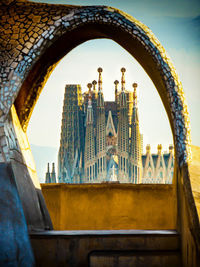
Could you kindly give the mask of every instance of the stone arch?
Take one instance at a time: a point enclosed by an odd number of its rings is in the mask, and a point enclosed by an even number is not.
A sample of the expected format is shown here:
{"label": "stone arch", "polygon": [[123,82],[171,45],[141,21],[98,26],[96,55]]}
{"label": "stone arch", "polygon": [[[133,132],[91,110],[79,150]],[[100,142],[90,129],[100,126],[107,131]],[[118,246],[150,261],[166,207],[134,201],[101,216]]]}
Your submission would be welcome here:
{"label": "stone arch", "polygon": [[[190,157],[190,129],[188,112],[181,83],[173,65],[159,41],[150,30],[149,28],[134,18],[114,8],[102,6],[79,7],[75,6],[48,5],[36,3],[32,3],[24,1],[15,1],[16,3],[14,10],[20,18],[20,3],[23,2],[25,9],[25,18],[22,20],[25,25],[32,21],[31,31],[26,31],[23,39],[24,45],[13,41],[13,53],[15,56],[9,68],[5,65],[9,70],[6,76],[2,76],[3,86],[1,90],[1,105],[0,103],[1,122],[5,119],[13,103],[15,103],[16,110],[23,129],[26,130],[30,116],[44,84],[46,80],[57,63],[62,57],[75,47],[85,41],[97,38],[108,38],[113,40],[119,44],[125,49],[140,63],[152,80],[155,85],[165,107],[170,123],[174,139],[176,154],[178,160],[180,164],[187,162]],[[8,40],[13,40],[14,32],[9,36]],[[39,15],[43,8],[43,17]],[[6,51],[5,55],[9,56],[9,52]]]}
{"label": "stone arch", "polygon": [[[30,118],[32,111],[46,80],[59,60],[73,48],[85,41],[97,38],[110,38],[126,49],[144,68],[154,83],[165,107],[173,133],[177,161],[175,165],[176,182],[173,186],[176,197],[175,207],[176,211],[177,228],[181,235],[181,242],[182,260],[185,265],[199,266],[200,244],[199,218],[191,184],[192,173],[190,169],[190,125],[187,107],[181,83],[172,64],[163,47],[153,34],[150,29],[132,17],[114,8],[102,6],[91,6],[87,7],[33,3],[26,0],[0,0],[0,7],[0,129],[0,171],[2,192],[0,196],[1,210],[2,214],[6,214],[6,223],[0,223],[3,235],[0,245],[7,249],[1,255],[0,260],[8,260],[8,255],[16,255],[16,261],[20,260],[19,253],[33,262],[33,257],[24,253],[24,247],[28,247],[28,235],[23,214],[24,213],[27,225],[30,230],[52,229],[51,221],[43,198],[33,162],[31,158],[31,153],[26,134],[26,127]],[[7,244],[15,244],[19,231],[19,226],[27,240],[23,239],[21,247],[15,246],[14,254],[7,248]],[[188,244],[192,246],[191,254],[187,249]],[[22,203],[22,208],[17,203]],[[20,216],[21,220],[15,219]],[[14,233],[11,237],[10,232]]]}

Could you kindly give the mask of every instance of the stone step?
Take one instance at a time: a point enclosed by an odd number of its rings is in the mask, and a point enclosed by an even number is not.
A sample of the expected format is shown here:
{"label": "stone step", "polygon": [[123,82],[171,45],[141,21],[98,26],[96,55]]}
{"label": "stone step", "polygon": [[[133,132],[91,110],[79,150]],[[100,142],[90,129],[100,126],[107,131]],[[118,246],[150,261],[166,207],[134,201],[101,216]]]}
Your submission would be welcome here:
{"label": "stone step", "polygon": [[[37,266],[118,266],[171,266],[179,266],[180,260],[180,238],[178,233],[174,230],[102,230],[94,231],[50,231],[34,232],[30,233],[30,237],[36,260]],[[145,265],[150,262],[154,265]],[[171,264],[173,261],[176,265]],[[96,265],[98,261],[100,265]],[[126,262],[131,262],[127,265]]]}

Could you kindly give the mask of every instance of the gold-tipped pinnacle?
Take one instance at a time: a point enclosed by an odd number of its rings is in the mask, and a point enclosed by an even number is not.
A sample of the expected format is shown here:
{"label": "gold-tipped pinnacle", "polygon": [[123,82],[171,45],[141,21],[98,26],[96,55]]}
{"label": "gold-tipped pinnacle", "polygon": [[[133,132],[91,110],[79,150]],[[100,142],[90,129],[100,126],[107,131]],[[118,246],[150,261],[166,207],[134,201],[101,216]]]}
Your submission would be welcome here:
{"label": "gold-tipped pinnacle", "polygon": [[93,80],[92,84],[95,85],[97,84],[96,80]]}
{"label": "gold-tipped pinnacle", "polygon": [[87,86],[89,89],[89,91],[91,91],[92,85],[92,83],[88,83]]}
{"label": "gold-tipped pinnacle", "polygon": [[132,85],[135,90],[138,86],[138,84],[137,83],[133,83]]}
{"label": "gold-tipped pinnacle", "polygon": [[114,83],[116,86],[120,83],[119,82],[118,80],[115,80]]}
{"label": "gold-tipped pinnacle", "polygon": [[123,66],[121,69],[122,74],[123,73],[127,72],[126,71],[126,70]]}
{"label": "gold-tipped pinnacle", "polygon": [[97,70],[99,73],[103,72],[103,70],[100,66]]}

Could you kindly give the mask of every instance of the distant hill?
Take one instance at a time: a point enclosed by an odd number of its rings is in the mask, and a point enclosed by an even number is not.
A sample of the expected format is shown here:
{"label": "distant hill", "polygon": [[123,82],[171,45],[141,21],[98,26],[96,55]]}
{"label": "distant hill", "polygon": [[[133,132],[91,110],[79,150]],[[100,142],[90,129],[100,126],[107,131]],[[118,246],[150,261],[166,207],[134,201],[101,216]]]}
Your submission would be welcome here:
{"label": "distant hill", "polygon": [[[57,167],[57,155],[58,151],[57,148],[53,147],[39,146],[31,144],[30,146],[31,146],[32,153],[35,161],[37,173],[39,178],[40,182],[44,182],[45,180],[45,175],[47,168],[47,164],[49,161],[50,165],[50,172],[51,170],[52,161],[56,163],[56,169]],[[57,173],[57,170],[56,171]]]}

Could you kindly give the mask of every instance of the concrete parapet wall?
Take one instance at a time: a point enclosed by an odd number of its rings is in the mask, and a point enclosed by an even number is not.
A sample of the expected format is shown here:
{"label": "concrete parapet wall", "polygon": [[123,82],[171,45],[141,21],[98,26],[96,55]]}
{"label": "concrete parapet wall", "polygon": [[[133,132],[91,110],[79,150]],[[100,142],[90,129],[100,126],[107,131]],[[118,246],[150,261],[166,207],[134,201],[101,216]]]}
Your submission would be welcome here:
{"label": "concrete parapet wall", "polygon": [[42,190],[53,224],[55,230],[102,230],[135,229],[176,229],[177,208],[176,201],[176,194],[174,185],[156,185],[114,184],[42,184]]}
{"label": "concrete parapet wall", "polygon": [[30,238],[34,253],[36,262],[36,266],[43,267],[55,267],[59,266],[72,267],[78,267],[82,266],[87,267],[97,266],[112,267],[132,266],[137,267],[146,266],[151,267],[156,266],[169,267],[180,267],[180,237],[175,230],[171,231],[167,230],[163,231],[141,230],[117,230],[113,231],[51,231],[35,232],[30,234]]}

